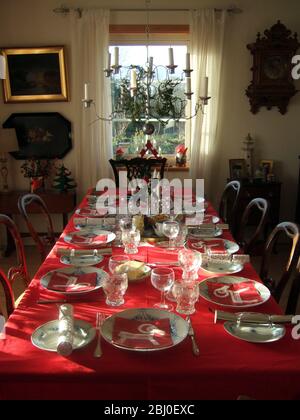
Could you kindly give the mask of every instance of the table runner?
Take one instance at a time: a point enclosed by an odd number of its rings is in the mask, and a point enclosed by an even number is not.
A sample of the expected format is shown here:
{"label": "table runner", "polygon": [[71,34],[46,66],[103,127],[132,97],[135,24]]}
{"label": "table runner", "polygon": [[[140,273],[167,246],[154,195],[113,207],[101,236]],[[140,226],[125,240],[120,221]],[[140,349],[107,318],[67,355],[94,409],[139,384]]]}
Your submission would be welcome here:
{"label": "table runner", "polygon": [[[45,306],[36,304],[38,299],[54,299],[59,295],[41,288],[39,281],[43,274],[62,265],[55,253],[56,247],[67,246],[62,239],[65,234],[75,229],[72,218],[56,246],[50,253],[31,283],[22,301],[8,321],[6,329],[6,339],[0,341],[0,399],[134,399],[138,400],[157,399],[181,400],[218,399],[237,399],[239,395],[247,395],[256,399],[300,399],[300,343],[292,339],[289,326],[285,338],[276,343],[260,345],[239,341],[226,333],[221,322],[214,326],[212,310],[214,306],[200,298],[196,306],[197,311],[192,320],[200,350],[200,357],[195,358],[192,353],[192,346],[189,338],[175,348],[155,353],[138,353],[116,349],[102,339],[103,355],[100,360],[93,357],[95,342],[80,351],[76,351],[67,359],[53,353],[45,352],[34,347],[30,342],[32,332],[42,324],[58,317],[57,305]],[[125,299],[125,305],[119,308],[112,308],[105,305],[105,298],[102,290],[90,294],[82,298],[82,303],[74,303],[74,316],[95,325],[96,312],[101,311],[108,315],[133,307],[151,307],[160,299],[159,292],[153,288],[149,278],[142,283],[130,284]],[[171,254],[157,248],[147,247],[140,247],[138,257],[146,261],[158,261],[158,254],[162,260],[178,259],[175,253]],[[266,304],[253,310],[257,312],[280,314],[281,310],[274,300],[270,299]],[[239,275],[256,280],[260,279],[253,267],[249,263]],[[107,267],[108,256],[98,267]],[[209,277],[203,271],[200,275],[200,280]],[[225,232],[223,238],[232,239],[229,232]],[[216,214],[210,205],[207,213]],[[180,277],[180,269],[175,269],[176,275]],[[112,251],[119,254],[122,251],[118,248]],[[81,207],[87,203],[83,200]]]}

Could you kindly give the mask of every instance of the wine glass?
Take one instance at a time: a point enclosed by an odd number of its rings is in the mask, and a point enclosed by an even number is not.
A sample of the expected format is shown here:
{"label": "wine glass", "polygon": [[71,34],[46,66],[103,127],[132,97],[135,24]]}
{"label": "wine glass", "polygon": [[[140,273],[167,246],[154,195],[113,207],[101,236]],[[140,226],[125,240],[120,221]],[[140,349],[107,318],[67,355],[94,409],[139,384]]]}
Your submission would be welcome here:
{"label": "wine glass", "polygon": [[[128,256],[124,255],[113,255],[109,260],[109,269],[111,273],[115,273],[115,272],[117,268],[118,267],[129,262],[130,260]],[[124,270],[123,272],[125,272]]]}
{"label": "wine glass", "polygon": [[183,280],[187,281],[194,281],[198,279],[198,272],[201,266],[202,262],[202,256],[200,252],[187,249],[183,249],[179,251],[178,256],[178,260],[183,270],[183,277],[182,275]]}
{"label": "wine glass", "polygon": [[165,293],[169,291],[173,285],[175,280],[175,274],[173,270],[169,268],[157,268],[152,270],[151,275],[151,283],[156,289],[161,291],[161,299],[160,303],[157,303],[153,306],[156,308],[169,311],[172,311],[173,305],[166,303],[165,297]]}
{"label": "wine glass", "polygon": [[176,237],[178,236],[180,230],[180,226],[178,222],[169,220],[163,223],[163,234],[167,237],[169,238],[169,249],[176,249],[175,244]]}

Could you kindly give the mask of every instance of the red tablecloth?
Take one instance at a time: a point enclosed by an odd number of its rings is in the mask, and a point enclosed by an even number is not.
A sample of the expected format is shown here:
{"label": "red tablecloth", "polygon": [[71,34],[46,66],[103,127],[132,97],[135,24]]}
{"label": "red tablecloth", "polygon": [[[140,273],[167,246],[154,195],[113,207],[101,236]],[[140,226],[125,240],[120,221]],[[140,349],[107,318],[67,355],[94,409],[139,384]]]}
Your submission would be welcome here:
{"label": "red tablecloth", "polygon": [[[76,351],[67,359],[56,354],[42,351],[31,345],[31,333],[42,324],[57,318],[57,305],[45,306],[37,305],[37,299],[55,299],[58,295],[41,288],[39,280],[43,274],[61,265],[53,249],[33,280],[20,305],[7,322],[6,339],[0,341],[0,399],[135,399],[139,400],[156,399],[235,399],[240,395],[247,395],[256,399],[300,399],[300,343],[292,339],[289,327],[285,338],[276,343],[260,345],[239,341],[225,332],[222,323],[215,325],[208,304],[201,297],[197,305],[197,312],[192,318],[200,350],[200,357],[193,356],[191,342],[189,337],[177,347],[164,351],[152,353],[136,353],[117,349],[102,340],[103,356],[99,360],[93,357],[95,342],[80,351]],[[142,283],[130,285],[126,295],[126,304],[116,310],[106,306],[102,289],[83,298],[83,302],[74,304],[75,317],[82,319],[94,324],[97,311],[103,311],[108,315],[127,308],[138,307],[152,307],[153,303],[159,300],[159,292],[152,287],[149,279]],[[277,304],[272,300],[255,310],[266,313],[282,313]],[[240,275],[254,279],[259,279],[251,265],[247,265]],[[141,248],[140,253],[146,260],[151,258],[151,248]],[[63,234],[74,229],[72,219]],[[160,251],[160,260],[171,257]],[[56,246],[66,246],[61,238]],[[106,267],[107,259],[99,267]],[[228,231],[223,237],[231,237]],[[157,251],[154,259],[158,261]],[[203,273],[203,278],[208,277]]]}

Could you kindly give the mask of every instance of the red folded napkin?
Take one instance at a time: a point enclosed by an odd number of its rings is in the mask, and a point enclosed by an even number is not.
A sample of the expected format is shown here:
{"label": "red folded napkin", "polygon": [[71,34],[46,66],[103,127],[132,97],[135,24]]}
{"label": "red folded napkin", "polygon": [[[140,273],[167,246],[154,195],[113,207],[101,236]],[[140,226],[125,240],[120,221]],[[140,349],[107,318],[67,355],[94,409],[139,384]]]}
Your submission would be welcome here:
{"label": "red folded napkin", "polygon": [[246,281],[241,283],[231,284],[217,283],[208,281],[207,283],[209,296],[214,302],[225,305],[237,305],[254,304],[262,302],[263,300],[259,292],[256,288],[254,282]]}
{"label": "red folded napkin", "polygon": [[126,347],[142,349],[151,348],[158,348],[171,346],[173,342],[171,335],[170,319],[162,319],[155,321],[140,321],[118,317],[114,321],[113,336],[113,342]]}
{"label": "red folded napkin", "polygon": [[78,275],[55,272],[51,274],[50,280],[48,284],[48,289],[63,292],[84,292],[92,290],[96,287],[97,281],[97,273],[88,273],[77,276]]}
{"label": "red folded napkin", "polygon": [[95,209],[85,208],[81,208],[79,212],[79,214],[82,214],[90,216],[99,216],[99,214],[97,210]]}
{"label": "red folded napkin", "polygon": [[212,224],[214,223],[215,217],[216,216],[210,215],[204,215],[203,219],[203,223]]}
{"label": "red folded napkin", "polygon": [[196,250],[202,253],[204,253],[208,250],[213,254],[226,254],[227,252],[224,241],[221,239],[217,239],[209,241],[203,240],[191,240],[189,241],[189,245],[191,248]]}
{"label": "red folded napkin", "polygon": [[80,234],[76,234],[72,236],[72,242],[76,244],[92,244],[97,242],[98,243],[107,243],[108,236],[106,235],[99,235],[91,237],[89,237],[81,236]]}

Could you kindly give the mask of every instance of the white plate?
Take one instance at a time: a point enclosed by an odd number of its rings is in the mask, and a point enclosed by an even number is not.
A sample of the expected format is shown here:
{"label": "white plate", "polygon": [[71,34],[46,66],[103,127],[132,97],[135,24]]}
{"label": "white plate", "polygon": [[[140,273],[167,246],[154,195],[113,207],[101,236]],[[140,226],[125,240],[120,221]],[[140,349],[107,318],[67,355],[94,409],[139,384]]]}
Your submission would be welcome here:
{"label": "white plate", "polygon": [[68,256],[62,256],[60,260],[61,263],[70,266],[85,267],[92,266],[96,265],[100,263],[104,260],[104,257],[100,255],[83,255],[81,256],[76,256],[72,257]]}
{"label": "white plate", "polygon": [[284,326],[275,324],[265,325],[267,324],[246,324],[240,323],[226,322],[224,325],[225,330],[231,335],[241,340],[253,343],[269,343],[274,342],[279,340],[285,336],[286,330]]}
{"label": "white plate", "polygon": [[[102,287],[104,280],[109,276],[106,272],[100,269],[93,267],[67,267],[58,269],[49,272],[42,277],[40,281],[43,287],[56,293],[67,295],[75,295],[89,293]],[[52,273],[56,272],[69,275],[76,275],[92,273],[97,273],[97,280],[95,288],[91,290],[83,291],[61,291],[48,288]]]}
{"label": "white plate", "polygon": [[225,274],[223,275],[229,274],[233,274],[238,273],[242,271],[244,267],[243,264],[236,262],[228,262],[224,261],[220,262],[214,261],[210,261],[206,264],[201,266],[201,269],[209,273],[218,274]]}
{"label": "white plate", "polygon": [[[64,241],[69,244],[76,245],[84,248],[85,247],[89,247],[100,246],[105,244],[110,243],[115,240],[116,236],[113,232],[109,231],[102,230],[96,229],[91,230],[87,229],[83,230],[69,233],[64,236]],[[84,237],[87,239],[91,239],[95,238],[100,235],[107,235],[107,239],[104,243],[104,241],[91,240],[91,242],[86,243],[78,241],[78,242],[72,238],[75,236],[79,236]]]}
{"label": "white plate", "polygon": [[[235,242],[224,239],[219,239],[222,241],[223,241],[225,249],[228,254],[234,254],[239,251],[239,245],[236,243]],[[209,242],[215,240],[212,238],[208,238],[204,240],[200,240],[197,242],[195,241],[194,243],[190,244],[187,245],[188,248],[194,250],[196,250],[200,252],[200,249],[202,249],[206,242],[209,249]],[[213,252],[213,247],[212,249],[212,254]]]}
{"label": "white plate", "polygon": [[[271,295],[269,289],[261,283],[246,278],[231,276],[224,277],[220,277],[210,278],[206,279],[199,284],[200,296],[206,300],[210,302],[219,306],[235,308],[246,308],[258,306],[268,301]],[[259,293],[263,301],[250,303],[249,302],[235,303],[230,304],[226,303],[220,303],[219,300],[212,298],[209,293],[207,283],[220,283],[224,285],[223,287],[229,286],[233,284],[243,283],[246,282],[250,282],[255,285],[255,287]]]}
{"label": "white plate", "polygon": [[85,217],[93,217],[91,218],[99,217],[103,217],[102,215],[97,212],[98,211],[94,209],[90,209],[89,207],[82,207],[84,208],[80,208],[75,211],[75,214],[78,215]]}
{"label": "white plate", "polygon": [[[115,347],[127,350],[141,352],[149,352],[162,350],[173,347],[179,344],[187,337],[189,328],[188,323],[182,318],[174,313],[151,308],[144,309],[129,309],[114,315],[105,320],[101,329],[101,334],[104,339]],[[124,346],[113,341],[113,328],[116,317],[125,318],[131,320],[140,321],[150,322],[157,321],[159,327],[159,320],[164,319],[169,319],[170,323],[171,336],[173,343],[172,345],[158,348],[149,342],[149,346],[146,348],[136,348],[133,343],[132,346]]]}
{"label": "white plate", "polygon": [[[51,352],[57,352],[57,347],[59,335],[59,320],[54,320],[43,325],[33,332],[31,339],[33,345],[38,348],[44,350]],[[94,340],[96,334],[95,329],[88,323],[84,321],[80,320],[74,319],[74,334],[73,351],[84,347]]]}
{"label": "white plate", "polygon": [[192,228],[191,230],[190,228],[189,234],[188,236],[192,238],[198,238],[202,239],[211,238],[216,238],[222,236],[223,232],[223,230],[221,229],[216,229],[196,228]]}

